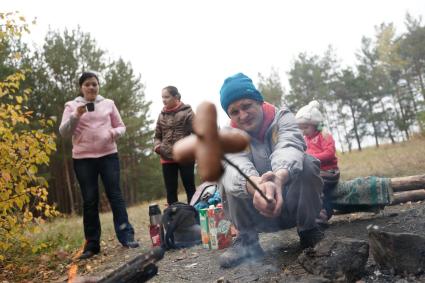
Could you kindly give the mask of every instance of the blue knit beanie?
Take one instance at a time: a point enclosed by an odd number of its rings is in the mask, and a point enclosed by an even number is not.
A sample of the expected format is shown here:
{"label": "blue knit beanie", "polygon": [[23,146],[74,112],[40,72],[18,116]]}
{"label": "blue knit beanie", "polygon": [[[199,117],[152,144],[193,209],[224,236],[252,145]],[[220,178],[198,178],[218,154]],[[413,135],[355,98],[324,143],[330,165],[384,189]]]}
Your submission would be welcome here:
{"label": "blue knit beanie", "polygon": [[247,76],[242,73],[238,73],[226,79],[223,84],[220,91],[220,100],[223,110],[227,113],[228,108],[230,104],[238,100],[243,99],[252,99],[261,102],[265,101],[260,93],[255,87],[251,79]]}

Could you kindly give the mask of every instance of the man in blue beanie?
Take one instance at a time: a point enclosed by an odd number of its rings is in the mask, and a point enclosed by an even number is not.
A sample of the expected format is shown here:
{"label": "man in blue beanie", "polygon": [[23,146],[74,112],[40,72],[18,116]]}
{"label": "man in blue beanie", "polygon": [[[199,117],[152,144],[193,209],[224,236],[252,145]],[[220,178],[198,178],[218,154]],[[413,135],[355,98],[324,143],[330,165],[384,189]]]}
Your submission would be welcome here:
{"label": "man in blue beanie", "polygon": [[318,216],[321,208],[321,201],[320,196],[323,184],[319,171],[319,161],[313,157],[305,153],[306,146],[293,114],[286,108],[278,109],[274,106],[264,101],[262,95],[253,84],[251,79],[242,73],[238,73],[226,79],[220,91],[220,99],[223,109],[231,119],[231,127],[238,128],[247,132],[251,138],[249,148],[243,152],[225,155],[226,157],[239,167],[256,185],[268,199],[267,202],[232,166],[226,166],[224,173],[219,183],[225,212],[235,226],[240,231],[232,246],[225,251],[219,258],[220,265],[225,268],[234,266],[249,258],[258,258],[264,254],[259,242],[258,233],[297,227],[297,231],[300,237],[300,243],[302,248],[312,247],[323,238],[323,232],[319,229],[315,220]]}

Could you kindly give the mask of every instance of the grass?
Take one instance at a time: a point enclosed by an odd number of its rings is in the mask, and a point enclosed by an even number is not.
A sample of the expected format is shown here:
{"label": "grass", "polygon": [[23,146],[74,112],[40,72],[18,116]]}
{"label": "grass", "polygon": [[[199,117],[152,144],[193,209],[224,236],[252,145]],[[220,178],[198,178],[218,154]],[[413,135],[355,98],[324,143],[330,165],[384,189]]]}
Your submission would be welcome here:
{"label": "grass", "polygon": [[[55,238],[58,242],[55,246],[51,245],[52,248],[56,247],[64,249],[68,252],[73,252],[80,247],[84,242],[82,216],[70,216],[66,217],[59,217],[49,223],[44,224],[42,228],[42,232],[33,235],[33,241],[36,243],[46,241],[50,242]],[[149,203],[145,202],[136,206],[130,207],[128,209],[129,220],[132,224],[136,234],[136,239],[137,239],[146,245],[150,244],[149,234],[147,228],[149,224],[149,220],[148,211]],[[116,241],[117,245],[119,240],[116,240],[111,211],[106,213],[101,213],[100,218],[102,230],[102,241]],[[162,210],[165,208],[166,200],[158,200]],[[181,195],[179,199],[183,199],[183,195]]]}
{"label": "grass", "polygon": [[361,151],[352,151],[351,153],[337,154],[342,180],[349,180],[358,177],[370,176],[391,177],[397,177],[415,175],[425,174],[425,137],[416,136],[409,141],[393,145],[389,144],[380,146],[379,148],[373,147],[366,148]]}
{"label": "grass", "polygon": [[[0,263],[0,281],[5,280],[16,282],[25,282],[29,279],[37,282],[43,272],[52,274],[57,273],[63,274],[68,268],[72,257],[81,247],[84,241],[82,218],[78,216],[59,217],[40,226],[42,231],[31,236],[33,243],[48,242],[47,247],[39,253],[33,254],[29,251],[15,250],[15,256],[6,262]],[[338,153],[339,164],[343,180],[373,175],[377,176],[392,177],[425,174],[425,138],[416,137],[407,142],[400,143],[393,145],[383,145],[378,148],[372,147],[344,154]],[[149,203],[145,202],[135,206],[128,208],[129,219],[135,230],[136,237],[146,248],[150,247],[148,207]],[[102,213],[100,217],[102,228],[102,241],[115,245],[119,245],[114,232],[111,213]],[[165,207],[166,199],[156,200],[162,211]],[[178,199],[185,200],[185,194],[181,193]]]}
{"label": "grass", "polygon": [[[17,248],[11,252],[12,255],[5,261],[0,263],[0,282],[50,282],[59,275],[66,274],[74,256],[82,247],[84,243],[83,225],[81,216],[65,216],[59,217],[40,225],[40,232],[30,235],[31,242],[35,245],[42,243],[48,244],[44,249],[34,254],[30,249],[25,249]],[[127,209],[130,222],[134,227],[136,239],[141,242],[143,247],[147,250],[151,244],[148,227],[149,223],[148,209],[149,203],[145,202]],[[116,238],[112,218],[112,212],[100,213],[100,218],[102,230],[101,245],[121,246]],[[165,207],[166,200],[161,199],[157,201],[163,211]],[[185,194],[180,194],[179,199],[185,199]]]}

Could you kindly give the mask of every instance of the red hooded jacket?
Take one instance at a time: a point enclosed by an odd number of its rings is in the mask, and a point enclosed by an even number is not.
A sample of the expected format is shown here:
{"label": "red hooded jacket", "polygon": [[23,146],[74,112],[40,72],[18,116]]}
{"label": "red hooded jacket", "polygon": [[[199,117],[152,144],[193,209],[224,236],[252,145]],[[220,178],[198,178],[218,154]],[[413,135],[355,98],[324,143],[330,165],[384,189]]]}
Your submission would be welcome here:
{"label": "red hooded jacket", "polygon": [[321,161],[320,169],[324,171],[334,169],[338,169],[337,159],[336,154],[335,143],[332,135],[328,133],[324,134],[317,130],[316,134],[310,137],[304,136],[307,146],[307,153],[313,156]]}

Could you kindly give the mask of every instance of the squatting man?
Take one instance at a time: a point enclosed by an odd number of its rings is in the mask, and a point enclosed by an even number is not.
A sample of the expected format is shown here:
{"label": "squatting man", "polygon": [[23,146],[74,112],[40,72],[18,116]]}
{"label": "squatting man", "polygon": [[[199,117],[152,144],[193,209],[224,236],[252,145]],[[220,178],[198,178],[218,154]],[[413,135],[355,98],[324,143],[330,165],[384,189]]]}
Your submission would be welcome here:
{"label": "squatting man", "polygon": [[320,196],[323,185],[319,170],[320,162],[313,157],[305,153],[306,147],[302,134],[298,127],[294,115],[284,107],[279,109],[264,100],[262,95],[255,87],[251,79],[241,72],[225,79],[220,91],[220,100],[222,108],[231,119],[231,127],[241,129],[250,135],[251,139],[247,150],[239,153],[227,154],[226,157],[238,166],[257,186],[267,197],[269,201],[265,200],[246,180],[237,170],[230,166],[226,167],[223,175],[219,182],[219,186],[223,200],[223,206],[227,216],[235,226],[239,233],[232,246],[225,251],[219,258],[220,266],[225,268],[234,266],[249,258],[257,258],[265,254],[259,243],[258,232],[269,232],[296,227],[302,248],[312,247],[323,238],[323,233],[318,227],[316,221],[321,208],[321,201]]}

